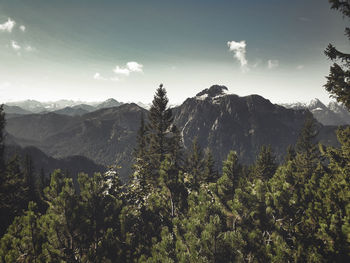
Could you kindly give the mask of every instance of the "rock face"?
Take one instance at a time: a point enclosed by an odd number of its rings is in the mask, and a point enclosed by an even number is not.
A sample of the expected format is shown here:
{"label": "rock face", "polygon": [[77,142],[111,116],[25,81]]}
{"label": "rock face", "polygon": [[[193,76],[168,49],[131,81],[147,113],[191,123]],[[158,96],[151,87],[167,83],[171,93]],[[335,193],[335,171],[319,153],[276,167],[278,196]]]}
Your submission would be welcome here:
{"label": "rock face", "polygon": [[210,97],[214,97],[222,95],[224,95],[226,90],[228,90],[227,87],[218,85],[214,85],[207,89],[206,89],[200,92],[196,95],[196,97],[200,97],[204,95],[205,96]]}
{"label": "rock face", "polygon": [[[186,100],[182,105],[174,109],[176,126],[180,127],[186,149],[189,147],[196,136],[200,145],[204,148],[210,148],[219,164],[225,158],[230,150],[235,150],[243,163],[252,163],[255,159],[262,145],[271,145],[279,160],[283,159],[287,146],[295,143],[307,115],[308,111],[303,109],[299,110],[287,109],[281,106],[272,104],[270,101],[258,95],[252,95],[244,97],[240,97],[236,95],[226,95],[222,92],[228,88],[221,86],[214,86],[197,94],[197,96]],[[334,138],[329,141],[333,142]]]}

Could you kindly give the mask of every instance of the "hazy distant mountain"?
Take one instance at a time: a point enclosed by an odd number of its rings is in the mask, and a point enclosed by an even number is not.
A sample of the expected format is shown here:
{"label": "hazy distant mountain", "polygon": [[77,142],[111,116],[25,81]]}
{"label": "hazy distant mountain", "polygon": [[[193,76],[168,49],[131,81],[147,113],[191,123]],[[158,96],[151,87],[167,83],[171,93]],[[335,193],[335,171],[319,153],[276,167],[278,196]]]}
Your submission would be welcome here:
{"label": "hazy distant mountain", "polygon": [[102,165],[111,165],[116,162],[122,166],[120,172],[122,176],[126,177],[130,171],[130,164],[132,160],[132,153],[135,146],[135,140],[140,121],[141,111],[146,114],[146,110],[134,104],[126,104],[117,107],[98,110],[81,116],[73,116],[62,115],[54,113],[29,115],[8,120],[6,129],[15,139],[16,143],[23,147],[32,145],[38,148],[47,154],[56,158],[61,158],[74,155],[82,155]]}
{"label": "hazy distant mountain", "polygon": [[101,103],[96,106],[96,109],[101,109],[106,108],[117,107],[123,104],[122,102],[119,102],[112,98],[111,98]]}
{"label": "hazy distant mountain", "polygon": [[[295,143],[306,116],[310,112],[306,109],[296,110],[273,104],[269,100],[257,95],[242,97],[231,94],[225,94],[227,87],[216,85],[199,93],[194,98],[189,98],[181,105],[173,109],[174,120],[183,137],[185,147],[189,148],[195,136],[203,148],[210,148],[220,166],[230,150],[236,150],[240,159],[244,164],[253,162],[262,145],[271,145],[280,161],[283,157],[288,145]],[[79,116],[70,116],[53,113],[25,115],[8,120],[6,129],[13,136],[13,141],[23,147],[32,145],[54,158],[61,158],[74,155],[82,155],[101,165],[110,165],[116,162],[121,166],[120,174],[125,180],[130,173],[132,161],[132,153],[136,143],[136,137],[139,126],[141,113],[147,116],[147,110],[135,104],[131,103],[115,107],[102,109]],[[319,125],[319,137],[325,144],[335,144],[335,127]]]}
{"label": "hazy distant mountain", "polygon": [[54,113],[59,114],[71,116],[79,116],[87,113],[90,112],[81,108],[66,107],[64,108],[59,110],[53,111]]}
{"label": "hazy distant mountain", "polygon": [[88,112],[91,112],[96,110],[96,107],[91,105],[85,104],[79,104],[71,107],[74,109],[80,109],[84,110]]}
{"label": "hazy distant mountain", "polygon": [[281,104],[287,108],[298,109],[309,109],[313,114],[316,119],[320,122],[325,125],[336,125],[334,126],[343,125],[350,125],[350,113],[345,106],[340,104],[336,102],[330,102],[327,106],[320,101],[318,98],[312,100],[308,103],[301,103]]}
{"label": "hazy distant mountain", "polygon": [[12,106],[10,107],[16,106],[21,108],[32,113],[42,113],[55,111],[63,109],[68,107],[73,108],[80,108],[86,110],[87,112],[92,111],[96,109],[94,106],[82,103],[81,101],[65,100],[61,100],[50,102],[41,102],[34,100],[26,100],[24,101],[11,102],[5,104],[8,106]]}
{"label": "hazy distant mountain", "polygon": [[33,112],[34,113],[38,113],[46,110],[44,104],[41,103],[41,102],[34,100],[24,100],[26,101],[12,102],[6,103],[6,105],[11,106],[17,106],[27,111]]}
{"label": "hazy distant mountain", "polygon": [[147,103],[137,102],[136,104],[141,107],[145,109],[149,110],[149,108],[150,108],[152,104],[151,103]]}
{"label": "hazy distant mountain", "polygon": [[18,106],[11,106],[4,104],[4,112],[7,114],[14,114],[21,115],[30,114],[33,113],[29,111],[22,108]]}

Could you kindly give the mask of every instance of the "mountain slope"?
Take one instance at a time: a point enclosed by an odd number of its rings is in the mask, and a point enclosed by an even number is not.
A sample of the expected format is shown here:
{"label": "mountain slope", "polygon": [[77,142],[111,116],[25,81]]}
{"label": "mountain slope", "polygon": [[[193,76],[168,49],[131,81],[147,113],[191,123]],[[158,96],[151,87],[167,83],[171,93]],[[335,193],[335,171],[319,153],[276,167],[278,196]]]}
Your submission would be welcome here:
{"label": "mountain slope", "polygon": [[120,173],[125,177],[129,174],[132,160],[132,154],[136,141],[135,139],[139,125],[141,113],[147,114],[145,110],[135,104],[125,104],[115,108],[102,109],[94,112],[88,113],[82,116],[73,117],[51,113],[40,115],[31,115],[8,120],[6,130],[14,137],[16,142],[23,147],[33,145],[47,154],[56,158],[62,158],[74,155],[81,155],[95,161],[96,163],[107,166],[116,163],[121,165]]}
{"label": "mountain slope", "polygon": [[21,160],[24,160],[26,155],[29,155],[32,159],[35,173],[39,174],[42,172],[47,176],[51,174],[55,169],[60,169],[64,172],[67,172],[76,182],[78,173],[82,172],[91,175],[96,172],[104,173],[107,169],[105,166],[99,165],[87,158],[83,156],[70,156],[60,159],[56,159],[47,155],[43,152],[37,148],[33,146],[22,148],[18,146],[9,144],[5,147],[6,151],[5,153],[8,159],[12,158],[12,156],[17,155],[19,156]]}
{"label": "mountain slope", "polygon": [[[200,145],[204,148],[211,148],[216,159],[220,162],[225,159],[230,150],[235,150],[243,163],[252,163],[255,159],[262,145],[271,145],[279,160],[282,160],[288,145],[295,143],[301,128],[308,113],[308,110],[297,110],[287,109],[281,106],[272,104],[271,102],[258,95],[252,95],[244,97],[240,97],[236,95],[225,95],[226,87],[216,85],[199,93],[195,97],[187,99],[182,105],[174,109],[175,115],[174,121],[181,130],[185,147],[189,147],[196,136]],[[331,137],[330,142],[334,142],[335,136]]]}

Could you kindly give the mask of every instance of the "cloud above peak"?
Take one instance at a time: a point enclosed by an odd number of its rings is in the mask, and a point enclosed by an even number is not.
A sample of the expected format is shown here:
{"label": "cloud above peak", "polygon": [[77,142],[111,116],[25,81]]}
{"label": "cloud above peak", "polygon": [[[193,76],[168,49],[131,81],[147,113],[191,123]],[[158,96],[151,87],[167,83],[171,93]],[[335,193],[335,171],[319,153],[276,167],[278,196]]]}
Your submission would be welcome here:
{"label": "cloud above peak", "polygon": [[1,24],[0,25],[0,31],[6,32],[6,31],[10,33],[11,33],[13,29],[15,26],[16,22],[12,20],[10,19],[12,18],[8,18],[8,19],[5,23]]}
{"label": "cloud above peak", "polygon": [[236,58],[240,63],[241,68],[244,72],[245,71],[249,70],[248,65],[248,61],[246,58],[246,47],[247,45],[245,40],[243,40],[238,42],[234,41],[228,41],[227,44],[228,48],[229,46],[229,51],[233,52],[234,54],[234,58]]}

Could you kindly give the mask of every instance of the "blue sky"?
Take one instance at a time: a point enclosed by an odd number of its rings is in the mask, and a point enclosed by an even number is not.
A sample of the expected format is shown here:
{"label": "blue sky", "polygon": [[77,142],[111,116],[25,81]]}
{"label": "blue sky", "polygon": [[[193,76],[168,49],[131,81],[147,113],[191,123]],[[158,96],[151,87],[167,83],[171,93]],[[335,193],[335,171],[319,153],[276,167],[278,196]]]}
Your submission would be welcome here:
{"label": "blue sky", "polygon": [[113,1],[109,0],[7,0],[2,0],[0,6],[0,101],[10,101],[28,98],[42,100],[68,99],[94,101],[112,97],[120,101],[137,101],[150,102],[159,83],[164,83],[172,103],[178,103],[213,84],[227,85],[230,92],[240,95],[259,94],[275,102],[307,101],[315,97],[327,102],[328,96],[323,87],[330,63],[322,53],[330,41],[344,50],[348,50],[348,43],[344,35],[344,29],[348,22],[342,18],[340,13],[329,9],[329,3],[325,0],[253,0],[249,1],[199,0],[146,0]]}

